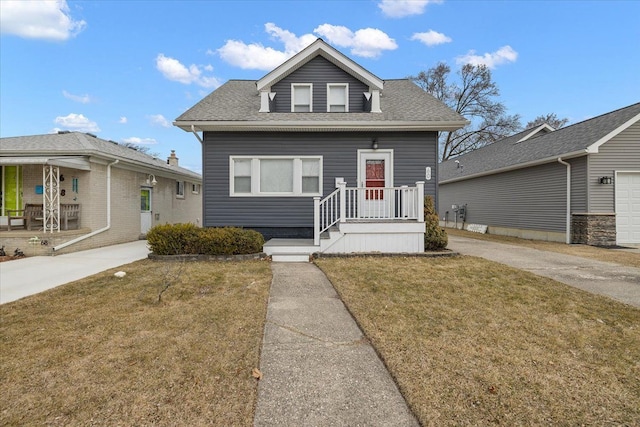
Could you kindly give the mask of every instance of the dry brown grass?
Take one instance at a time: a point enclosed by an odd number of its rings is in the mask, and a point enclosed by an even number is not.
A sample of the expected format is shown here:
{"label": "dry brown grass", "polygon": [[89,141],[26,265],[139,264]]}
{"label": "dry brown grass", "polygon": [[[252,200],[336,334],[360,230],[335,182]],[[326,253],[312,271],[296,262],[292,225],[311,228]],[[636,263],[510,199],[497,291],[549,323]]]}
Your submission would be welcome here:
{"label": "dry brown grass", "polygon": [[458,257],[445,259],[411,258],[322,258],[316,261],[333,283],[340,295],[388,366],[410,406],[423,425],[436,426],[457,425],[599,425],[636,425],[640,417],[640,310],[566,286],[554,281],[474,257]]}
{"label": "dry brown grass", "polygon": [[[258,363],[271,275],[268,262],[206,263],[171,263],[145,260],[118,268],[129,273],[120,280],[112,276],[116,269],[25,299],[0,306],[0,380],[3,388],[0,403],[0,425],[166,425],[252,425],[257,385],[250,372]],[[158,294],[171,278],[175,278],[158,303]]]}
{"label": "dry brown grass", "polygon": [[570,245],[562,243],[533,240],[523,239],[515,237],[487,234],[481,234],[457,229],[447,228],[446,230],[449,235],[458,236],[509,244],[519,245],[531,248],[559,253],[576,256],[633,267],[640,268],[640,255],[636,253],[625,252],[619,249],[610,249],[591,246],[574,244]]}

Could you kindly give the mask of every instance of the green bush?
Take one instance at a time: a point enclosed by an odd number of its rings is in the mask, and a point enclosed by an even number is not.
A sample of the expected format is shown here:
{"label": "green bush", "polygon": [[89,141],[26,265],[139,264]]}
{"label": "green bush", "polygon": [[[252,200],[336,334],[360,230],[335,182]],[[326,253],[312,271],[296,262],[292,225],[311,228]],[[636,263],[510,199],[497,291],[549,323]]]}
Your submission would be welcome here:
{"label": "green bush", "polygon": [[425,251],[441,250],[446,248],[448,242],[448,238],[445,229],[439,226],[439,218],[435,210],[433,199],[431,196],[426,196],[424,202],[425,238],[424,236],[425,247]]}
{"label": "green bush", "polygon": [[199,228],[192,224],[167,224],[153,227],[147,234],[147,241],[154,254],[161,255],[196,254],[221,255],[249,254],[261,252],[265,241],[261,234],[253,230],[247,230],[235,227],[213,228]]}
{"label": "green bush", "polygon": [[146,234],[148,244],[153,252],[158,255],[173,255],[199,253],[193,251],[198,245],[200,229],[193,224],[167,224],[154,226]]}

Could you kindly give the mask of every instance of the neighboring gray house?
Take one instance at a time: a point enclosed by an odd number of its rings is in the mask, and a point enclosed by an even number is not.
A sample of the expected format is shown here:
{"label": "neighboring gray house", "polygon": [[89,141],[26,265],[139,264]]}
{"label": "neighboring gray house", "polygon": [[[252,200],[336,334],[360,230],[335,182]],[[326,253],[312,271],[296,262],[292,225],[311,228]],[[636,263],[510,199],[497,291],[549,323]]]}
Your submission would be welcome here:
{"label": "neighboring gray house", "polygon": [[423,250],[422,198],[425,194],[437,196],[437,132],[459,129],[468,122],[407,79],[385,81],[372,74],[318,38],[309,46],[257,81],[230,80],[176,119],[175,125],[196,135],[203,145],[204,226],[240,226],[258,230],[268,238],[309,239],[293,242],[274,240],[265,246],[266,253],[273,253],[273,245],[281,245],[280,252],[300,253],[300,259],[312,252],[367,252],[371,251],[414,252]]}
{"label": "neighboring gray house", "polygon": [[555,131],[547,125],[527,130],[441,164],[440,169],[438,216],[450,226],[463,224],[455,207],[466,207],[466,224],[487,225],[490,233],[536,239],[595,245],[640,244],[640,103],[638,103]]}
{"label": "neighboring gray house", "polygon": [[167,159],[158,159],[131,148],[86,133],[62,131],[61,133],[0,138],[0,244],[11,250],[19,247],[30,255],[69,252],[136,240],[145,235],[149,228],[157,224],[190,222],[200,224],[202,215],[201,176],[180,166],[174,151]]}

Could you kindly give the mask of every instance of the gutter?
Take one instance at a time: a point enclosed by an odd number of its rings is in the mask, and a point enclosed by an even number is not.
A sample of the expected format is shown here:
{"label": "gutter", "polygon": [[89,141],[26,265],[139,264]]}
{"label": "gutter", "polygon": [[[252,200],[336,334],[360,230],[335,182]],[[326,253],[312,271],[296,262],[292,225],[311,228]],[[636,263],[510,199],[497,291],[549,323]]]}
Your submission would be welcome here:
{"label": "gutter", "polygon": [[200,137],[195,129],[195,125],[191,124],[190,130],[195,136],[202,145],[203,143],[203,139]]}
{"label": "gutter", "polygon": [[186,131],[194,132],[195,125],[201,130],[222,131],[298,131],[317,132],[324,131],[328,132],[337,131],[453,131],[468,125],[469,121],[435,121],[431,122],[421,121],[348,121],[304,121],[294,120],[272,121],[252,120],[250,121],[176,121],[172,124]]}
{"label": "gutter", "polygon": [[566,244],[571,244],[571,204],[570,200],[571,196],[571,167],[570,163],[563,161],[561,157],[557,158],[558,163],[562,164],[566,166],[567,173],[566,194]]}
{"label": "gutter", "polygon": [[51,249],[55,252],[71,245],[89,238],[106,231],[111,228],[111,167],[119,162],[119,160],[115,160],[107,165],[107,205],[106,209],[107,217],[107,225],[103,228],[92,232],[56,246]]}

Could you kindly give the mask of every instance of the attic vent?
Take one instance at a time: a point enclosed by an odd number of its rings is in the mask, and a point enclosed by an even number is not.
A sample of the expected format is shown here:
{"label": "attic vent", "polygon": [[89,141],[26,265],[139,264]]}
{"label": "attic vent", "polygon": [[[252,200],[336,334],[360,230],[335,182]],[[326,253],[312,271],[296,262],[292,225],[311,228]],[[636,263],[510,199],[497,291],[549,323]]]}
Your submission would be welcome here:
{"label": "attic vent", "polygon": [[94,134],[91,133],[87,133],[85,134],[94,138],[96,138],[98,137]]}
{"label": "attic vent", "polygon": [[60,130],[56,133],[61,134],[68,134],[71,132],[68,130]]}

